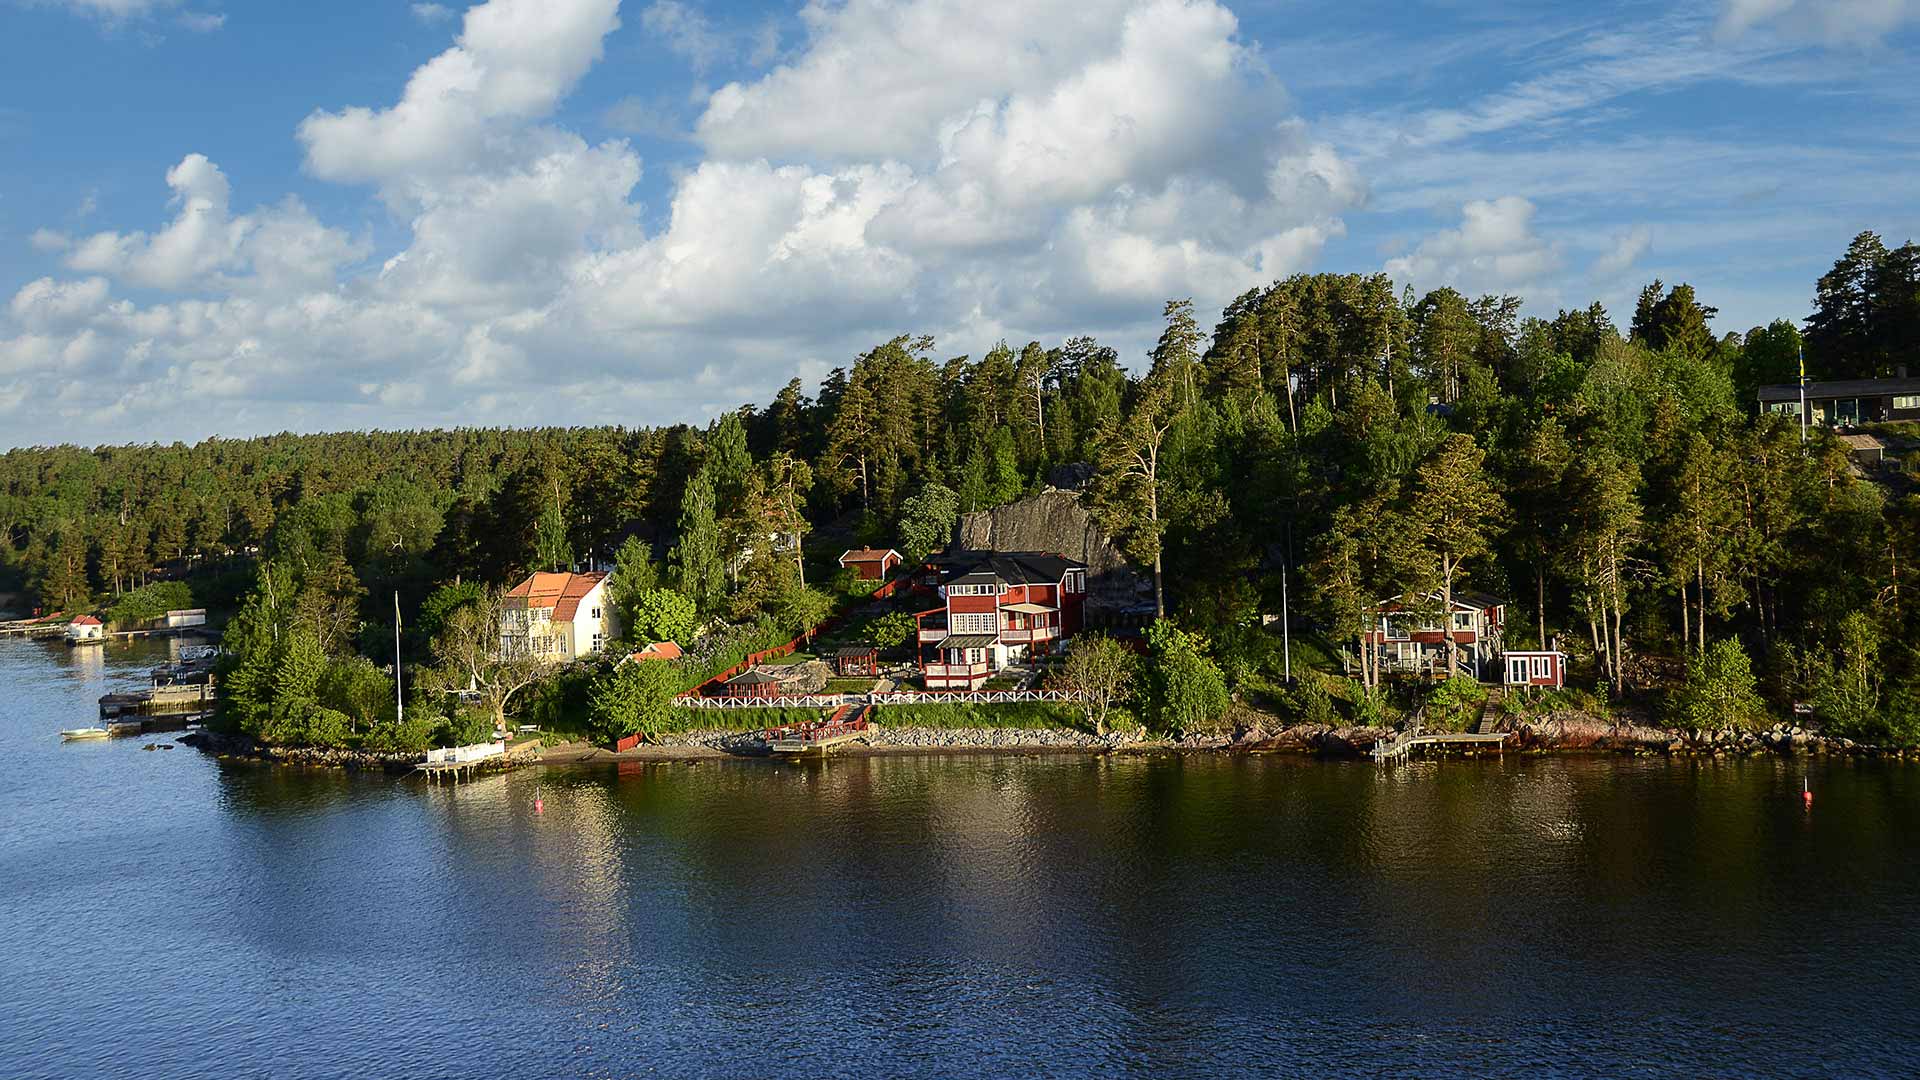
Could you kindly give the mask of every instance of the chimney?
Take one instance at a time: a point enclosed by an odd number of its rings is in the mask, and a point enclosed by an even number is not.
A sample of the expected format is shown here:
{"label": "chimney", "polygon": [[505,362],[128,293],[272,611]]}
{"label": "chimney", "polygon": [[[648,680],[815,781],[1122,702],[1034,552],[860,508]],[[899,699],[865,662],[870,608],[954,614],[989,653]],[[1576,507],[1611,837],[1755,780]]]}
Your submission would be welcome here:
{"label": "chimney", "polygon": [[1903,364],[1896,367],[1896,377],[1902,379],[1908,378],[1908,366]]}

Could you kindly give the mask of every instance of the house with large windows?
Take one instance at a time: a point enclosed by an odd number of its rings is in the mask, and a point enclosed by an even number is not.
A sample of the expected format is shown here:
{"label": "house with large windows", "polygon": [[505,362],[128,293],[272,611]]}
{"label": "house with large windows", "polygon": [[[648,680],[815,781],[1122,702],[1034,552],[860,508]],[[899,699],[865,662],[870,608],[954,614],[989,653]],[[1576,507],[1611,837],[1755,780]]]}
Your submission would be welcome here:
{"label": "house with large windows", "polygon": [[501,611],[501,654],[509,656],[532,655],[558,663],[601,651],[617,630],[606,592],[607,573],[539,573],[531,575],[506,593]]}
{"label": "house with large windows", "polygon": [[[1808,425],[1848,428],[1867,423],[1901,420],[1920,420],[1920,378],[1909,377],[1903,366],[1895,377],[1807,382],[1805,389],[1805,421]],[[1803,389],[1796,383],[1762,386],[1756,394],[1762,412],[1786,414],[1799,422]]]}
{"label": "house with large windows", "polygon": [[1087,565],[1055,554],[1036,552],[961,552],[940,556],[929,563],[943,604],[916,614],[923,678],[929,690],[972,690],[981,688],[993,674],[1011,663],[1055,652],[1083,626]]}

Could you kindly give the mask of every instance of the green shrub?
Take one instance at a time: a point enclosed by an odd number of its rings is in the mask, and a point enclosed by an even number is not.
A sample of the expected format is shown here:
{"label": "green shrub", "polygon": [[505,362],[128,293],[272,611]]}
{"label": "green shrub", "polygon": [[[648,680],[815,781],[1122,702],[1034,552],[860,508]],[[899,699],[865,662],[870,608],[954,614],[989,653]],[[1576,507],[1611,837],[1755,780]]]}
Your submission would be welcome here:
{"label": "green shrub", "polygon": [[1694,657],[1689,660],[1687,682],[1670,698],[1667,714],[1669,721],[1682,728],[1697,731],[1726,727],[1757,728],[1765,723],[1767,715],[1748,656],[1736,638],[1727,638],[1711,643],[1704,657]]}
{"label": "green shrub", "polygon": [[191,587],[184,581],[160,581],[151,583],[121,594],[107,611],[107,621],[128,628],[163,616],[169,611],[196,607]]}

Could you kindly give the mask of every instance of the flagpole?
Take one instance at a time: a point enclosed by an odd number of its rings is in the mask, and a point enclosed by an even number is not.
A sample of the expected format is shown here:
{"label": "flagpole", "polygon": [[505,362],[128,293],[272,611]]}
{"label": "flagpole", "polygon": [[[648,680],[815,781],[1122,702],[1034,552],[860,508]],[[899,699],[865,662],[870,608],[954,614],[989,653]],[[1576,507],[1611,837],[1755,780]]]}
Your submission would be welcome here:
{"label": "flagpole", "polygon": [[395,627],[395,657],[394,674],[396,690],[396,718],[398,722],[404,722],[404,706],[400,649],[401,643],[401,617],[397,588],[394,593]]}
{"label": "flagpole", "polygon": [[1804,360],[1804,349],[1802,345],[1797,351],[1799,356],[1799,377],[1798,381],[1800,396],[1800,431],[1802,444],[1806,443],[1807,435],[1807,412],[1806,389],[1807,381]]}

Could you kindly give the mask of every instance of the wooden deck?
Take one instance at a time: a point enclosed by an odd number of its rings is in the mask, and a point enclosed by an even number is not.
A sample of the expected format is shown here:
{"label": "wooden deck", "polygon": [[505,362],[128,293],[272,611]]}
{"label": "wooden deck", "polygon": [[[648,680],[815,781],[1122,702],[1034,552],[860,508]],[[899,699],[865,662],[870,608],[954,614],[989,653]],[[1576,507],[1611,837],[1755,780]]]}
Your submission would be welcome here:
{"label": "wooden deck", "polygon": [[1493,747],[1497,751],[1501,751],[1508,733],[1502,732],[1489,733],[1467,732],[1428,733],[1415,726],[1375,745],[1373,755],[1377,763],[1386,764],[1407,760],[1415,749],[1425,746]]}
{"label": "wooden deck", "polygon": [[99,699],[100,714],[104,719],[125,715],[181,715],[210,712],[215,704],[215,689],[209,682],[183,685],[157,686],[135,691],[108,693]]}
{"label": "wooden deck", "polygon": [[867,719],[868,705],[842,705],[824,722],[816,725],[765,732],[762,737],[771,752],[776,754],[797,755],[813,752],[823,754],[836,747],[866,739],[869,734]]}

